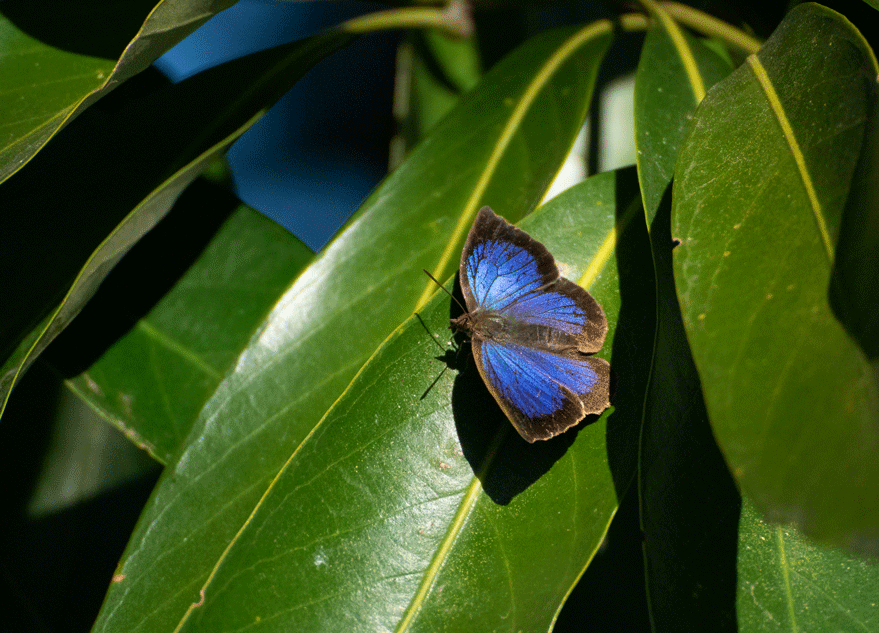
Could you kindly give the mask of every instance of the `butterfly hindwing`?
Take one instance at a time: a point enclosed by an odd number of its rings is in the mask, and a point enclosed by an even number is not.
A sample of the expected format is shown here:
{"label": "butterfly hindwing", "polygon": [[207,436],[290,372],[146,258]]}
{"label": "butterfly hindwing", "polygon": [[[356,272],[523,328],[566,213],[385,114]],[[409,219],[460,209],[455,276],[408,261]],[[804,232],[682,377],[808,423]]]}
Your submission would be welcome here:
{"label": "butterfly hindwing", "polygon": [[601,412],[608,406],[609,388],[609,364],[602,359],[575,353],[565,356],[518,345],[502,345],[488,341],[473,339],[473,351],[477,366],[486,385],[522,437],[531,442],[552,437],[575,425],[586,415]]}

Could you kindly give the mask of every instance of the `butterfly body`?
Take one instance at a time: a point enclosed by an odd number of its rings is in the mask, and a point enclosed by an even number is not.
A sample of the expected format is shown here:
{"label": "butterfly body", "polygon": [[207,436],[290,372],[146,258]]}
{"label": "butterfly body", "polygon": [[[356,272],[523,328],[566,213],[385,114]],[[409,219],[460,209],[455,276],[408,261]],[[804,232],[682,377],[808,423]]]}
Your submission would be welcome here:
{"label": "butterfly body", "polygon": [[575,425],[586,415],[600,412],[609,406],[609,366],[606,361],[589,355],[601,349],[607,329],[606,319],[600,305],[583,288],[560,276],[552,256],[543,245],[495,214],[489,207],[483,207],[478,214],[463,250],[459,276],[468,311],[450,322],[452,327],[469,334],[477,367],[487,387],[521,436],[529,442],[552,437]]}
{"label": "butterfly body", "polygon": [[460,317],[452,320],[453,327],[467,332],[471,337],[500,344],[511,344],[524,343],[534,348],[557,353],[562,353],[579,349],[577,337],[567,332],[548,326],[519,321],[507,317],[495,310],[477,308],[475,311],[466,313]]}

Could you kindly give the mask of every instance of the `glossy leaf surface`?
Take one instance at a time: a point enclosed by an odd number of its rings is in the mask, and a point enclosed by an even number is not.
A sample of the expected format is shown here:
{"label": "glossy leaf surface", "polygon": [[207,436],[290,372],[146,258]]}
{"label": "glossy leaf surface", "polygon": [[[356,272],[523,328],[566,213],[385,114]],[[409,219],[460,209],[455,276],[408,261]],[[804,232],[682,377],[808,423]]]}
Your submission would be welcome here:
{"label": "glossy leaf surface", "polygon": [[769,518],[797,523],[805,533],[862,550],[879,552],[879,505],[863,503],[879,493],[879,385],[865,350],[849,335],[832,310],[828,297],[844,207],[862,151],[869,117],[875,117],[877,63],[858,32],[836,13],[817,5],[804,5],[792,11],[761,51],[710,93],[700,108],[676,170],[673,235],[683,242],[675,252],[675,277],[688,336],[693,349],[714,431],[736,478]]}
{"label": "glossy leaf surface", "polygon": [[[175,626],[190,603],[198,600],[198,590],[283,464],[318,424],[364,362],[395,327],[436,292],[419,271],[425,267],[446,278],[455,268],[466,231],[479,205],[487,203],[514,218],[536,204],[577,133],[590,98],[595,72],[609,38],[609,24],[599,23],[583,29],[552,32],[527,43],[492,71],[405,161],[370,198],[330,246],[290,288],[206,406],[175,462],[167,471],[130,544],[122,569],[131,582],[112,586],[96,630],[116,630],[147,619],[151,626]],[[164,580],[169,573],[176,578],[172,585]]]}
{"label": "glossy leaf surface", "polygon": [[816,544],[791,527],[768,523],[747,497],[742,508],[739,533],[736,606],[740,631],[804,630],[820,632],[843,631],[869,631],[879,629],[879,611],[876,604],[876,589],[879,585],[879,561],[856,558],[835,548]]}
{"label": "glossy leaf surface", "polygon": [[[180,630],[208,631],[257,623],[274,631],[294,628],[361,630],[548,630],[558,608],[599,544],[616,507],[613,478],[607,462],[606,436],[615,429],[636,427],[638,408],[626,406],[550,441],[529,445],[517,436],[484,387],[465,351],[457,355],[459,375],[448,373],[420,398],[444,363],[435,363],[438,333],[447,332],[451,300],[441,294],[389,337],[311,434],[297,447],[202,589],[205,601],[192,609]],[[554,251],[572,277],[595,281],[589,286],[615,323],[619,314],[618,281],[611,251],[601,248],[617,225],[624,240],[638,230],[639,205],[616,208],[617,175],[607,173],[568,192],[522,222],[522,226]],[[634,380],[632,361],[621,354],[620,368]],[[610,337],[602,356],[618,348]],[[636,191],[629,177],[629,201]]]}
{"label": "glossy leaf surface", "polygon": [[708,425],[698,378],[682,325],[671,269],[672,245],[669,224],[670,184],[680,149],[698,103],[708,89],[731,71],[730,63],[668,18],[662,6],[654,7],[654,26],[648,33],[640,59],[635,86],[635,116],[639,179],[651,234],[653,258],[657,276],[657,326],[650,384],[640,442],[640,521],[643,537],[646,589],[652,621],[657,630],[725,630],[734,623],[734,588],[729,579],[734,575],[736,526],[739,499]]}
{"label": "glossy leaf surface", "polygon": [[[692,114],[707,90],[733,70],[730,62],[700,40],[688,34],[679,26],[657,20],[657,25],[648,31],[642,50],[635,81],[634,104],[638,172],[649,220],[653,218],[667,187],[671,182],[680,148],[692,120]],[[667,28],[676,29],[671,34]]]}

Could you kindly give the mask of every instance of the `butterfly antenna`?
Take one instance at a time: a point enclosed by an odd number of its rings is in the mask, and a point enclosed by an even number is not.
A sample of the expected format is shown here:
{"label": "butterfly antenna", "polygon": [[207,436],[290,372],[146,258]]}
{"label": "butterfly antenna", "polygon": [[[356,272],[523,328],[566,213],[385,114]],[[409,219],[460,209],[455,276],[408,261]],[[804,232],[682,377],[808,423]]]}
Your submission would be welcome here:
{"label": "butterfly antenna", "polygon": [[432,280],[447,294],[451,297],[453,301],[459,305],[464,312],[467,312],[467,309],[454,297],[452,293],[447,290],[432,274],[425,269],[422,271]]}

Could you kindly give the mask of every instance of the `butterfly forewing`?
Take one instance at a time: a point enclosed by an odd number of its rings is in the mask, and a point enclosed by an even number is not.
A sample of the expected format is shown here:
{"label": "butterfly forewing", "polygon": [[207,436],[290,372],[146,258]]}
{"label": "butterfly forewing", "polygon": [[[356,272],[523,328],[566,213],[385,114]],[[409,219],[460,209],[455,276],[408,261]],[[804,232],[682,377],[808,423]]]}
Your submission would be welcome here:
{"label": "butterfly forewing", "polygon": [[545,247],[522,231],[511,226],[487,207],[483,207],[478,214],[470,233],[462,255],[461,270],[461,281],[468,309],[472,311],[477,306],[500,311],[527,294],[536,292],[558,278],[558,271],[551,255]]}
{"label": "butterfly forewing", "polygon": [[598,303],[582,288],[559,275],[554,259],[545,246],[484,207],[477,216],[463,252],[460,278],[468,310],[473,312],[479,309],[495,310],[510,321],[559,329],[575,338],[575,346],[580,352],[593,353],[601,349],[607,328],[605,316]]}

